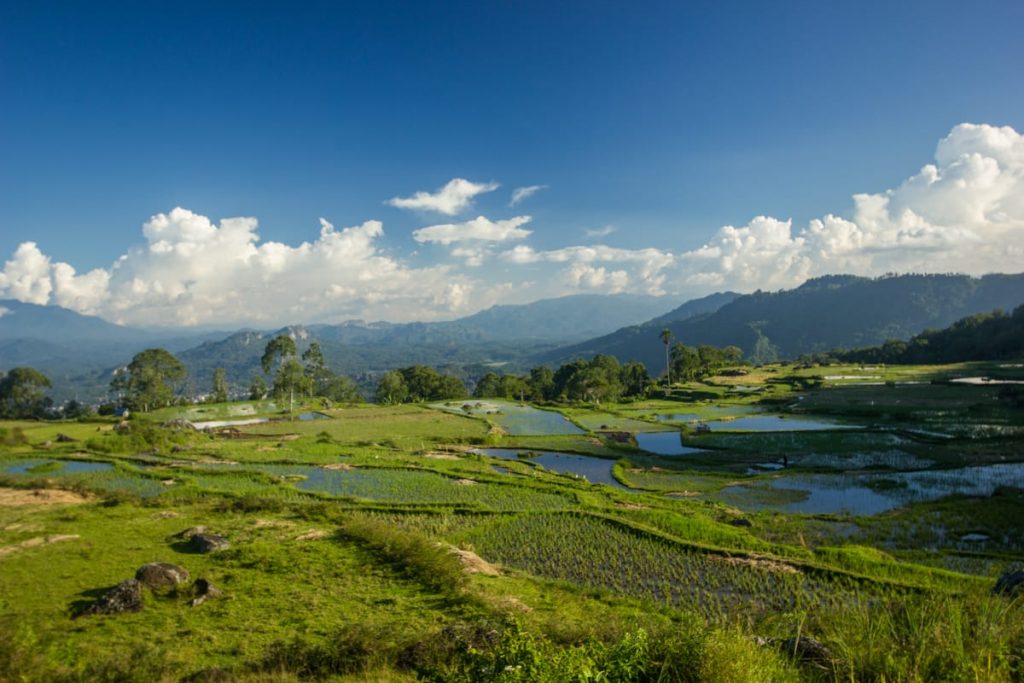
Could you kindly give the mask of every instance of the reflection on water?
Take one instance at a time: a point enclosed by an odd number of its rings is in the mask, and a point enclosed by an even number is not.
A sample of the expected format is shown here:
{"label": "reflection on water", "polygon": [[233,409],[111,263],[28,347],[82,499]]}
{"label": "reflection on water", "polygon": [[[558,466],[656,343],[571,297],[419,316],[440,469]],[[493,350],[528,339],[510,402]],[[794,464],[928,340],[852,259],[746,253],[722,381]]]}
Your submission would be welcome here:
{"label": "reflection on water", "polygon": [[113,466],[109,463],[74,461],[69,460],[59,461],[37,459],[22,461],[15,465],[9,466],[3,470],[7,474],[13,475],[32,474],[30,470],[54,463],[59,467],[52,470],[48,470],[47,473],[62,474],[75,474],[88,473],[112,470]]}
{"label": "reflection on water", "polygon": [[539,409],[528,405],[493,399],[484,401],[468,400],[461,402],[430,403],[430,407],[454,413],[487,419],[497,424],[507,433],[513,435],[566,435],[583,434],[582,430],[558,412]]}
{"label": "reflection on water", "polygon": [[[811,514],[844,513],[856,515],[872,515],[911,503],[933,500],[953,494],[977,496],[989,496],[1000,486],[1024,488],[1024,462],[955,469],[878,474],[798,475],[775,479],[759,490],[745,486],[733,486],[721,490],[716,496],[723,501],[744,509],[754,510],[769,508],[781,511]],[[788,496],[789,492],[806,492],[806,496],[795,502]],[[781,493],[782,501],[772,502],[772,491]]]}
{"label": "reflection on water", "polygon": [[639,448],[650,453],[661,455],[681,455],[703,453],[707,453],[706,449],[695,448],[682,445],[682,432],[669,431],[665,432],[641,432],[636,434],[636,439]]}
{"label": "reflection on water", "polygon": [[727,430],[746,431],[807,431],[856,428],[855,426],[814,419],[794,418],[775,415],[759,415],[738,418],[734,420],[709,422],[705,423],[713,431]]}
{"label": "reflection on water", "polygon": [[[532,454],[536,453],[536,457],[529,457],[527,461],[534,463],[554,472],[571,474],[583,477],[592,483],[610,485],[625,490],[630,490],[615,479],[611,472],[614,461],[600,458],[546,451],[528,451]],[[486,448],[478,451],[484,454],[504,459],[517,460],[522,450]]]}

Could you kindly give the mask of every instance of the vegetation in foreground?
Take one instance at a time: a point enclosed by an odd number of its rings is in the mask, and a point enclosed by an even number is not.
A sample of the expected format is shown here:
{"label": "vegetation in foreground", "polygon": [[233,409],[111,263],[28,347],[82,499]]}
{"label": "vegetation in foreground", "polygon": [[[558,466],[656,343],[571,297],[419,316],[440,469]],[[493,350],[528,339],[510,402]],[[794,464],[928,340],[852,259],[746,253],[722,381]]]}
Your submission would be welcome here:
{"label": "vegetation in foreground", "polygon": [[[500,413],[475,415],[414,404],[331,407],[301,399],[290,413],[267,401],[167,408],[129,419],[3,423],[0,502],[0,680],[461,680],[466,681],[1023,680],[1021,598],[992,593],[996,577],[1024,561],[1018,524],[1024,503],[1019,491],[1003,490],[986,500],[953,498],[910,505],[876,517],[745,511],[716,502],[717,491],[738,481],[753,485],[781,475],[746,472],[775,436],[756,432],[697,433],[688,419],[666,423],[658,417],[686,413],[713,420],[799,404],[805,415],[873,416],[877,430],[789,433],[788,453],[856,455],[898,435],[900,448],[938,468],[961,465],[964,451],[992,459],[1020,453],[1018,436],[968,431],[944,440],[899,436],[922,420],[940,429],[961,409],[967,424],[1019,426],[1020,412],[987,386],[897,384],[985,372],[980,366],[877,369],[772,367],[677,385],[669,398],[560,408],[579,432],[560,435],[507,433]],[[529,457],[498,461],[473,450],[484,445],[583,453],[601,457],[634,491],[611,488],[536,466]],[[80,616],[98,597],[153,561],[178,564],[191,574],[189,583],[142,593],[139,612]],[[616,439],[615,430],[682,429],[684,441],[730,437],[706,455],[683,460],[649,454]],[[229,542],[228,549],[200,554],[175,534],[200,525]],[[176,420],[269,418],[266,422],[196,431]],[[197,579],[204,579],[224,594],[195,605]],[[753,394],[732,389],[737,385],[766,387]],[[881,382],[846,377],[882,374]]]}

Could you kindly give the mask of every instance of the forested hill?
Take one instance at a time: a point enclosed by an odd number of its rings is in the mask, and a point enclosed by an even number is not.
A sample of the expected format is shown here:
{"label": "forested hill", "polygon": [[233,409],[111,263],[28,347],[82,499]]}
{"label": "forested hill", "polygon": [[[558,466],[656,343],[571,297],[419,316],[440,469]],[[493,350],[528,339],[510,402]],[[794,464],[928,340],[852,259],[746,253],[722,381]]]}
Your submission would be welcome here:
{"label": "forested hill", "polygon": [[418,363],[451,368],[483,364],[498,365],[515,363],[541,351],[609,332],[623,325],[641,322],[679,303],[664,297],[629,295],[577,295],[519,305],[496,306],[460,320],[428,323],[367,323],[354,321],[333,325],[313,325],[274,331],[243,330],[235,333],[182,330],[143,330],[121,326],[54,306],[43,306],[0,300],[0,370],[17,366],[31,366],[45,373],[54,383],[52,395],[60,400],[76,396],[89,401],[104,397],[112,369],[129,361],[133,354],[147,347],[160,346],[180,356],[190,371],[190,389],[206,391],[215,367],[225,367],[232,387],[246,386],[257,369],[266,342],[281,331],[294,335],[304,350],[313,340],[321,343],[326,359],[335,371],[358,376]]}
{"label": "forested hill", "polygon": [[637,326],[623,328],[612,334],[540,354],[536,361],[552,363],[601,353],[614,355],[622,360],[640,360],[654,370],[664,365],[664,349],[658,335],[667,326],[676,341],[689,345],[739,346],[755,362],[796,357],[800,354],[878,345],[893,339],[907,339],[927,329],[943,328],[963,317],[996,309],[1011,310],[1024,302],[1024,274],[990,275],[979,278],[961,275],[909,275],[872,278],[840,275],[815,278],[794,289],[775,292],[758,292],[737,298],[713,312],[667,323],[653,321]]}
{"label": "forested hill", "polygon": [[908,341],[894,340],[879,346],[854,350],[835,354],[838,359],[849,362],[903,364],[933,364],[980,360],[995,360],[1024,359],[1024,306],[1020,306],[1010,314],[1000,311],[976,314],[959,320],[949,327],[939,330],[929,330],[915,336]]}

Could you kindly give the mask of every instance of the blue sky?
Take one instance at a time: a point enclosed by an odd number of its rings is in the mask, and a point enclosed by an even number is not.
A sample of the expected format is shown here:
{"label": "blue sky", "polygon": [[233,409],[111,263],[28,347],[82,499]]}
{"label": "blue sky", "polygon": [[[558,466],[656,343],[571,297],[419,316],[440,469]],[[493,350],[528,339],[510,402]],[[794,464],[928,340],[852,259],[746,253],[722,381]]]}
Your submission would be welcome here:
{"label": "blue sky", "polygon": [[[758,215],[786,223],[791,239],[832,213],[868,230],[851,195],[896,191],[934,159],[941,141],[961,123],[988,124],[982,135],[956,134],[942,176],[973,153],[995,159],[1003,178],[1015,176],[1016,152],[998,156],[1024,127],[1023,5],[1018,2],[697,3],[333,3],[41,2],[0,5],[0,260],[11,259],[0,281],[0,295],[63,305],[122,321],[200,324],[224,313],[187,283],[203,277],[201,268],[178,283],[160,282],[172,264],[156,264],[143,224],[180,206],[218,226],[225,217],[256,217],[259,244],[315,242],[324,218],[339,228],[381,221],[352,254],[353,270],[400,268],[412,282],[463,283],[453,299],[434,291],[431,305],[375,306],[376,292],[340,283],[346,305],[312,310],[282,304],[267,318],[450,317],[499,301],[518,301],[579,291],[636,291],[683,298],[717,288],[773,287],[840,266],[873,274],[884,268],[926,269],[936,240],[996,239],[989,226],[928,215],[950,198],[907,196],[904,203],[926,220],[927,240],[915,246],[896,238],[911,225],[889,210],[890,235],[870,238],[890,249],[885,261],[828,258],[769,274],[763,264],[778,255],[758,252],[749,266],[736,271],[721,240],[772,242],[782,228],[751,224]],[[481,216],[498,221],[529,215],[527,238],[442,244],[414,240],[413,231],[436,224],[457,224]],[[388,199],[435,191],[457,178],[498,185],[454,215],[390,206]],[[595,245],[625,251],[655,250],[673,258],[651,278],[652,256],[558,251]],[[53,271],[64,262],[79,276],[99,267],[110,275],[76,283]],[[507,205],[515,187],[546,186],[513,208]],[[143,282],[151,294],[125,305],[127,282]],[[1006,214],[1007,199],[987,197],[986,216]],[[331,284],[327,278],[304,284],[309,299]],[[515,246],[529,248],[534,256],[503,257]],[[18,249],[28,241],[36,243],[40,258]],[[998,230],[1019,219],[1014,206]],[[480,258],[453,255],[459,245]],[[133,265],[114,266],[124,254]],[[735,225],[740,237],[720,231]]]}

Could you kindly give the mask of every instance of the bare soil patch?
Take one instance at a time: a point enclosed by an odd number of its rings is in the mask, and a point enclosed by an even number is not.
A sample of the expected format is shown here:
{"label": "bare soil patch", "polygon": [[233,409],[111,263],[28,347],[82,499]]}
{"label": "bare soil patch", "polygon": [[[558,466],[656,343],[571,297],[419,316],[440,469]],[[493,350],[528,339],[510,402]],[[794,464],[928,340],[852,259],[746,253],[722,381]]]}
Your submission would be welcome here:
{"label": "bare soil patch", "polygon": [[478,573],[487,576],[499,576],[500,572],[496,567],[485,560],[472,551],[452,547],[450,551],[457,556],[462,564],[465,571],[472,574]]}
{"label": "bare soil patch", "polygon": [[0,507],[17,507],[39,505],[52,505],[83,504],[91,501],[92,499],[74,492],[57,489],[22,489],[0,488]]}

